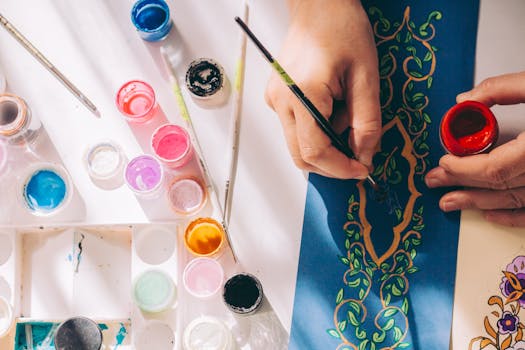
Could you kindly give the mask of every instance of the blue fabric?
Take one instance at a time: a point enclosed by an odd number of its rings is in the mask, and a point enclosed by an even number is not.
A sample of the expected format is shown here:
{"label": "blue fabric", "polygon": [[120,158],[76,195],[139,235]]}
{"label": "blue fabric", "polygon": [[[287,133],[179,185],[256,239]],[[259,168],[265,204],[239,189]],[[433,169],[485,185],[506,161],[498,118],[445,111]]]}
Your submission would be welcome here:
{"label": "blue fabric", "polygon": [[440,144],[438,128],[441,116],[454,104],[456,95],[471,88],[473,83],[474,59],[479,5],[477,0],[451,1],[415,1],[363,1],[374,28],[378,50],[381,79],[381,97],[384,131],[381,150],[374,159],[374,177],[382,186],[387,195],[378,197],[367,182],[334,180],[311,174],[308,187],[291,332],[290,349],[348,349],[371,350],[386,348],[437,350],[449,349],[459,226],[459,213],[445,214],[438,209],[438,201],[444,191],[427,189],[422,179],[427,171],[436,165],[443,152]]}

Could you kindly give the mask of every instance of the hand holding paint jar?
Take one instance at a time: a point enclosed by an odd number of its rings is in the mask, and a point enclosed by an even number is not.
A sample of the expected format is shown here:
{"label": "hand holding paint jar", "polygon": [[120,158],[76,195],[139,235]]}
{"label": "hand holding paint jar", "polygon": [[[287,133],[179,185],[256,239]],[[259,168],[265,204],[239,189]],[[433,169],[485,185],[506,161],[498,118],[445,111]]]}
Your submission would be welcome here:
{"label": "hand holding paint jar", "polygon": [[445,116],[441,128],[443,144],[451,152],[440,159],[439,166],[433,169],[426,175],[425,180],[429,187],[465,186],[463,189],[450,191],[440,199],[439,206],[444,212],[474,208],[482,210],[487,220],[510,226],[525,226],[525,154],[525,133],[520,133],[515,139],[494,148],[498,132],[497,122],[488,108],[495,104],[511,104],[525,102],[525,72],[490,78],[466,93],[457,96],[458,105],[452,108]]}

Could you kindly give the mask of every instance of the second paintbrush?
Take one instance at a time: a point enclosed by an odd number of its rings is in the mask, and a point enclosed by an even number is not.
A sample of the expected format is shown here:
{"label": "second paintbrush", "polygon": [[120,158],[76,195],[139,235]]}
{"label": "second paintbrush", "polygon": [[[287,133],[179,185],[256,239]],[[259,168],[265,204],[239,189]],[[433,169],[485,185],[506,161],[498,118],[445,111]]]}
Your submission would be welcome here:
{"label": "second paintbrush", "polygon": [[[303,92],[278,62],[262,44],[254,34],[248,27],[239,17],[235,17],[235,20],[247,35],[257,47],[279,75],[289,88],[305,107],[316,121],[325,134],[329,137],[334,147],[351,159],[356,159],[354,153],[350,148],[333,129],[328,121],[320,112],[310,100],[305,96]],[[369,174],[367,179],[375,190],[378,186],[374,179]]]}

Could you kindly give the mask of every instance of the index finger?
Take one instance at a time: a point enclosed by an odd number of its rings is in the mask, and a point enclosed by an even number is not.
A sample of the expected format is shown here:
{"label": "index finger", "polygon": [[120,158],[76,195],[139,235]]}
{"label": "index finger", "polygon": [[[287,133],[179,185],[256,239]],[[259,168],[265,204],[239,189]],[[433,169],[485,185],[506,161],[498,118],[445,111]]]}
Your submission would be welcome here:
{"label": "index finger", "polygon": [[457,177],[463,177],[474,180],[488,183],[503,184],[525,172],[525,162],[523,162],[525,155],[525,133],[521,133],[518,137],[496,148],[489,153],[462,157],[451,155],[446,155],[441,158],[439,165],[448,172]]}
{"label": "index finger", "polygon": [[461,102],[467,100],[474,100],[483,103],[489,107],[496,104],[503,105],[515,104],[525,102],[525,72],[507,74],[489,78],[484,80],[473,89],[457,96],[457,102]]}

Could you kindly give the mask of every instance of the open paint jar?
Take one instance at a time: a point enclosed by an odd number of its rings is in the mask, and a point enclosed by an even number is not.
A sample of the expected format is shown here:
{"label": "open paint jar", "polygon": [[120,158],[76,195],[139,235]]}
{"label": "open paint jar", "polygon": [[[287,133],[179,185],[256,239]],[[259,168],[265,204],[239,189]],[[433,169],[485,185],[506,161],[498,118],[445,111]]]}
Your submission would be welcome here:
{"label": "open paint jar", "polygon": [[102,346],[103,338],[102,332],[99,326],[93,321],[84,317],[75,317],[70,319],[69,319],[60,324],[56,331],[54,338],[54,342],[56,349],[65,350],[100,350]]}
{"label": "open paint jar", "polygon": [[263,297],[263,291],[261,283],[255,276],[245,273],[232,276],[225,284],[223,291],[223,299],[227,307],[232,311],[238,314],[247,315],[255,313],[262,303]]}
{"label": "open paint jar", "polygon": [[485,105],[476,101],[464,101],[453,106],[444,116],[440,125],[440,137],[443,147],[450,153],[459,156],[473,155],[487,151],[496,143],[498,137],[499,131],[497,120],[491,110]]}
{"label": "open paint jar", "polygon": [[189,223],[185,231],[184,240],[185,245],[191,253],[197,256],[211,256],[216,254],[220,251],[225,239],[225,233],[221,224],[215,220],[210,218],[198,218]]}
{"label": "open paint jar", "polygon": [[142,311],[150,313],[157,313],[165,311],[172,307],[176,298],[176,288],[172,279],[168,274],[160,270],[152,269],[144,272],[136,278],[133,284],[133,299],[135,303]]}
{"label": "open paint jar", "polygon": [[183,345],[185,350],[232,350],[236,348],[236,345],[231,332],[224,322],[216,318],[207,316],[202,316],[189,323],[184,331],[183,338]]}
{"label": "open paint jar", "polygon": [[85,160],[87,171],[93,181],[100,182],[108,182],[122,184],[125,159],[124,155],[120,147],[114,143],[109,141],[103,141],[92,146],[87,150]]}
{"label": "open paint jar", "polygon": [[168,188],[168,199],[174,212],[180,215],[186,216],[194,214],[202,209],[206,202],[207,197],[203,186],[200,181],[193,177],[174,178]]}
{"label": "open paint jar", "polygon": [[23,182],[20,190],[21,198],[24,207],[32,214],[38,216],[47,216],[56,214],[65,208],[70,201],[73,193],[73,185],[69,175],[65,168],[60,165],[51,163],[38,164],[30,168],[22,178]]}
{"label": "open paint jar", "polygon": [[230,92],[229,82],[221,65],[212,59],[206,58],[201,58],[190,63],[186,74],[185,81],[188,89],[194,102],[202,107],[208,108],[221,106],[227,102]]}
{"label": "open paint jar", "polygon": [[125,180],[128,186],[135,194],[144,198],[154,198],[158,196],[162,189],[162,184],[164,179],[164,175],[162,167],[158,160],[151,156],[147,155],[143,155],[133,158],[127,165],[125,172]]}
{"label": "open paint jar", "polygon": [[205,257],[197,258],[190,261],[186,266],[183,273],[183,280],[184,286],[189,293],[194,296],[200,298],[207,298],[213,296],[221,289],[224,279],[224,270],[217,260]]}
{"label": "open paint jar", "polygon": [[116,104],[118,109],[126,118],[130,122],[141,123],[149,121],[154,117],[158,110],[158,106],[154,90],[148,83],[138,80],[133,80],[124,84],[118,91],[116,97]]}
{"label": "open paint jar", "polygon": [[141,260],[148,264],[157,265],[164,263],[174,255],[176,244],[176,234],[166,227],[158,225],[148,225],[139,230],[134,237],[133,243],[137,254]]}
{"label": "open paint jar", "polygon": [[25,101],[21,98],[15,95],[5,93],[0,95],[0,138],[5,140],[9,145],[22,146],[33,143],[41,133],[42,127],[40,120],[32,116],[31,112]]}
{"label": "open paint jar", "polygon": [[14,316],[13,312],[12,307],[8,301],[3,297],[0,296],[0,338],[1,338],[7,334],[11,328],[13,324],[14,320]]}
{"label": "open paint jar", "polygon": [[172,28],[173,23],[170,17],[170,11],[166,2],[162,0],[139,0],[134,5],[131,11],[131,20],[143,40],[154,42],[162,40],[166,38]]}
{"label": "open paint jar", "polygon": [[189,135],[183,127],[175,124],[165,124],[155,130],[152,136],[151,145],[155,155],[159,160],[169,168],[176,169],[186,165],[193,155],[193,149]]}

